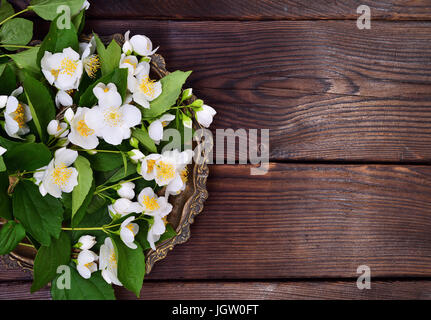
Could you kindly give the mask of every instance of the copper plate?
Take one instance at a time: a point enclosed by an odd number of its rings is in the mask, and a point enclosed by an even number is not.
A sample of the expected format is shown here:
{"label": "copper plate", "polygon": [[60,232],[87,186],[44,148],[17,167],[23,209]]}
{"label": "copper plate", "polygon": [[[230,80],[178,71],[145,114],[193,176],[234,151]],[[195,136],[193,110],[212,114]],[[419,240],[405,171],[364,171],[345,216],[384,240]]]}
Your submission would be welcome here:
{"label": "copper plate", "polygon": [[[208,155],[209,150],[204,154],[199,150],[195,149],[195,154],[198,153],[198,161],[188,166],[189,174],[185,190],[179,196],[170,196],[170,202],[173,206],[173,211],[168,215],[168,220],[176,230],[177,234],[174,238],[170,239],[158,244],[155,250],[150,249],[146,254],[146,273],[149,274],[156,262],[165,258],[170,250],[171,250],[178,244],[186,242],[190,237],[190,225],[194,222],[194,218],[203,211],[204,203],[208,196],[206,188],[206,183],[209,173],[206,156]],[[34,260],[36,253],[36,249],[25,246],[18,246],[14,251],[9,254],[9,258],[16,261],[23,269],[32,269]],[[164,58],[158,54],[152,55],[151,66],[151,71],[154,77],[162,78],[168,74]],[[117,34],[107,37],[101,37],[102,41],[107,43],[114,39],[121,45],[124,41],[123,35]],[[84,36],[83,40],[89,40],[89,36]],[[198,127],[197,122],[193,126]],[[1,225],[5,221],[0,221]]]}

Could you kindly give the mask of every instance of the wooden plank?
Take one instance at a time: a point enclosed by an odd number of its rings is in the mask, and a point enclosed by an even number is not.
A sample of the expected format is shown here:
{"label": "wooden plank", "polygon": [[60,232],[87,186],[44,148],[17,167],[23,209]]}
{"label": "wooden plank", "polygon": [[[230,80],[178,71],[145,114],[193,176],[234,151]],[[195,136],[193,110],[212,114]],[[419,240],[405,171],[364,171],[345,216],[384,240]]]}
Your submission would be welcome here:
{"label": "wooden plank", "polygon": [[380,165],[309,165],[272,163],[268,174],[261,176],[250,176],[250,166],[240,166],[216,165],[211,167],[211,176],[209,180],[209,197],[202,215],[198,217],[191,230],[192,236],[188,243],[175,248],[164,261],[157,264],[147,279],[251,279],[284,278],[356,278],[357,267],[364,264],[369,266],[374,277],[430,276],[431,254],[431,197],[431,167],[422,166]]}
{"label": "wooden plank", "polygon": [[[431,166],[373,165],[310,165],[273,163],[265,176],[250,176],[250,165],[215,165],[211,167],[211,176],[208,183],[209,197],[202,215],[198,216],[191,230],[191,239],[185,244],[177,246],[163,261],[157,263],[147,279],[153,280],[210,279],[280,279],[303,278],[356,278],[357,267],[364,264],[369,266],[373,277],[431,277],[431,249]],[[0,270],[1,279],[20,279],[16,270],[2,268]],[[28,280],[28,274],[20,277]]]}
{"label": "wooden plank", "polygon": [[412,162],[424,163],[431,160],[430,110],[431,88],[431,22],[376,22],[370,31],[359,31],[353,22],[349,21],[197,22],[153,21],[116,21],[94,20],[89,22],[88,29],[107,34],[129,30],[150,36],[167,60],[169,69],[195,70],[188,83],[197,94],[219,111],[213,126],[219,128],[270,128],[270,156],[271,160],[322,160]]}
{"label": "wooden plank", "polygon": [[[418,19],[423,20],[431,18],[431,4],[426,0],[417,0],[413,2],[398,0],[382,0],[378,1],[366,0],[359,1],[353,0],[336,1],[318,0],[222,0],[213,1],[203,0],[165,0],[161,3],[153,0],[131,0],[127,1],[107,0],[92,0],[88,13],[88,17],[109,19],[116,18],[173,19],[195,19],[264,20],[275,20],[286,19],[290,20],[305,19],[356,19],[359,15],[356,11],[359,5],[369,5],[373,19],[403,20]],[[15,4],[17,8],[21,9],[27,6],[30,0],[10,1]]]}
{"label": "wooden plank", "polygon": [[[431,299],[431,281],[427,280],[417,281],[371,281],[371,290],[359,290],[356,286],[356,280],[350,281],[251,281],[243,282],[235,281],[231,282],[221,281],[214,282],[200,281],[183,282],[179,281],[170,282],[160,281],[146,281],[142,290],[140,299],[145,300],[190,300],[283,300],[339,299],[358,300],[367,299],[384,300]],[[45,288],[33,294],[30,293],[31,282],[0,282],[0,300],[9,300],[50,299],[49,289]],[[137,296],[123,288],[115,287],[117,300],[135,300]]]}
{"label": "wooden plank", "polygon": [[31,282],[27,281],[19,281],[15,282],[0,282],[0,300],[44,300],[51,299],[50,292],[50,288],[44,288],[32,294],[30,292]]}
{"label": "wooden plank", "polygon": [[[355,300],[369,299],[376,300],[431,299],[431,281],[372,281],[370,290],[359,290],[356,285],[356,280],[350,281],[297,281],[293,282],[289,281],[281,282],[274,281],[242,282],[227,282],[223,281],[211,282],[153,282],[149,281],[145,283],[141,293],[141,300],[176,300],[180,298],[184,300],[290,300],[336,299]],[[129,300],[136,299],[135,295],[122,288],[116,288],[117,299],[125,299]]]}

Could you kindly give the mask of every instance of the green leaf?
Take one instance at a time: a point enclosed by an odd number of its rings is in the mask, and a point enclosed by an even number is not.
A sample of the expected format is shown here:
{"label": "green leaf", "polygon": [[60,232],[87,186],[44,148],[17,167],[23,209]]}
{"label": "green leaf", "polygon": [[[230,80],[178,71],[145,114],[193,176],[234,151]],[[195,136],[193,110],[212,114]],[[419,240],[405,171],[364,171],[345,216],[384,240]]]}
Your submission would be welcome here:
{"label": "green leaf", "polygon": [[120,237],[116,236],[112,236],[111,238],[114,244],[117,256],[118,266],[118,278],[125,288],[135,293],[138,298],[141,291],[146,270],[145,267],[145,256],[143,252],[142,248],[138,242],[137,244],[137,249],[131,249],[124,244]]}
{"label": "green leaf", "polygon": [[10,57],[20,69],[24,69],[35,74],[40,74],[40,69],[37,63],[37,58],[39,50],[39,47],[35,47],[15,54],[9,54],[8,57]]}
{"label": "green leaf", "polygon": [[106,173],[105,175],[105,179],[106,179],[104,183],[111,183],[119,181],[133,174],[137,174],[137,168],[136,164],[132,163],[133,162],[128,161],[127,169],[126,173],[123,166],[119,168]]}
{"label": "green leaf", "polygon": [[106,49],[105,46],[98,36],[95,33],[94,35],[96,42],[97,48],[97,52],[100,58],[101,65],[102,75],[106,75],[114,71],[118,67],[120,60],[122,51],[121,48],[115,40],[110,41],[111,42]]}
{"label": "green leaf", "polygon": [[31,76],[27,75],[24,81],[24,89],[32,115],[35,124],[40,137],[43,141],[47,140],[49,136],[47,133],[47,127],[50,121],[55,118],[56,113],[54,104],[51,95],[49,91],[42,83]]}
{"label": "green leaf", "polygon": [[99,83],[105,83],[103,84],[113,83],[117,86],[117,90],[118,90],[124,101],[125,93],[126,95],[128,70],[124,68],[122,69],[118,68],[109,74],[104,76],[87,88],[80,98],[79,105],[82,107],[91,107],[97,104],[97,99],[93,92],[93,88]]}
{"label": "green leaf", "polygon": [[69,236],[64,232],[62,232],[58,239],[54,239],[49,246],[41,246],[38,251],[34,263],[34,279],[31,288],[31,293],[32,293],[42,288],[57,276],[57,268],[62,265],[68,265],[71,259],[71,241]]}
{"label": "green leaf", "polygon": [[0,13],[0,22],[11,16],[15,13],[14,10],[12,6],[9,2],[5,0],[1,0]]}
{"label": "green leaf", "polygon": [[121,167],[123,163],[121,154],[119,153],[114,153],[98,152],[97,154],[85,156],[90,160],[92,168],[97,171],[110,171],[115,169]]}
{"label": "green leaf", "polygon": [[[139,220],[138,222],[140,229],[139,227],[139,232],[136,237],[136,239],[141,245],[144,251],[152,248],[147,240],[148,231],[152,224],[152,220]],[[166,226],[166,230],[164,234],[160,236],[160,238],[155,244],[156,246],[161,243],[167,240],[171,239],[177,235],[176,231],[174,229],[171,224],[168,223]]]}
{"label": "green leaf", "polygon": [[59,29],[57,25],[57,18],[51,24],[48,34],[45,37],[40,47],[39,53],[37,55],[37,65],[40,66],[40,62],[44,55],[46,51],[53,53],[62,52],[63,49],[70,47],[77,52],[79,52],[79,44],[78,39],[77,32],[73,23],[70,28]]}
{"label": "green leaf", "polygon": [[23,226],[19,224],[14,221],[10,221],[1,227],[0,234],[0,255],[4,255],[7,254],[16,248],[16,247],[25,236],[25,230]]}
{"label": "green leaf", "polygon": [[51,242],[51,237],[58,239],[60,234],[63,215],[63,209],[61,201],[49,195],[42,197],[37,186],[32,182],[24,180],[19,182],[14,191],[12,200],[13,206],[13,211],[15,216],[23,225],[28,233],[36,239],[40,243],[45,246],[49,246]]}
{"label": "green leaf", "polygon": [[77,227],[87,213],[88,208],[91,203],[94,196],[95,187],[95,183],[93,179],[93,182],[89,191],[81,206],[73,216],[71,216],[71,227]]}
{"label": "green leaf", "polygon": [[85,10],[81,10],[80,13],[75,16],[72,20],[73,23],[77,31],[77,34],[81,34],[82,31],[84,27],[85,23]]}
{"label": "green leaf", "polygon": [[7,220],[11,220],[13,219],[12,212],[12,206],[10,197],[8,195],[9,182],[9,178],[6,172],[0,172],[0,217],[1,217]]}
{"label": "green leaf", "polygon": [[92,170],[90,166],[90,162],[85,158],[79,155],[74,164],[74,165],[78,172],[78,185],[73,189],[72,194],[72,219],[84,201],[87,195],[91,188],[93,180],[93,174]]}
{"label": "green leaf", "polygon": [[185,72],[180,71],[176,71],[171,73],[160,80],[162,85],[162,92],[159,97],[152,101],[149,109],[141,109],[143,114],[143,118],[150,119],[155,118],[164,113],[172,107],[176,102],[181,92],[184,83],[191,73],[191,71]]}
{"label": "green leaf", "polygon": [[85,0],[32,0],[28,9],[32,10],[43,19],[53,21],[58,15],[57,11],[60,6],[68,6],[70,9],[70,16],[74,16],[78,14]]}
{"label": "green leaf", "polygon": [[157,148],[154,142],[150,137],[146,128],[144,127],[140,128],[132,129],[132,137],[134,137],[149,151],[153,153],[157,153]]}
{"label": "green leaf", "polygon": [[70,264],[70,289],[59,289],[57,282],[58,280],[62,284],[61,274],[59,275],[53,280],[51,288],[51,293],[53,300],[115,300],[115,296],[113,287],[107,283],[103,278],[100,271],[91,274],[91,278],[87,280],[80,275],[73,264]]}
{"label": "green leaf", "polygon": [[17,170],[26,170],[30,171],[38,169],[48,164],[52,158],[51,153],[47,146],[41,143],[21,143],[10,149],[4,154],[4,158],[7,168],[12,171]]}
{"label": "green leaf", "polygon": [[[104,225],[109,224],[112,220],[109,215],[108,210],[108,204],[105,200],[102,205],[94,211],[90,211],[90,205],[87,210],[87,214],[83,218],[74,228],[90,228],[101,227]],[[91,231],[91,235],[96,237],[98,243],[102,243],[106,237],[106,234],[100,230]],[[82,230],[74,230],[72,233],[72,239],[75,244],[81,236],[88,234],[88,231]]]}
{"label": "green leaf", "polygon": [[[28,44],[31,40],[33,36],[33,22],[29,20],[21,18],[15,18],[10,20],[3,24],[0,30],[0,42],[4,45],[19,45],[23,46]],[[12,51],[19,49],[19,48],[11,46],[13,47],[6,47],[7,50]]]}
{"label": "green leaf", "polygon": [[0,156],[0,172],[2,172],[6,171],[6,166],[4,162],[3,156]]}
{"label": "green leaf", "polygon": [[16,77],[15,73],[13,69],[10,65],[5,65],[3,72],[0,77],[0,84],[1,82],[0,91],[0,95],[10,95],[17,87],[16,81]]}

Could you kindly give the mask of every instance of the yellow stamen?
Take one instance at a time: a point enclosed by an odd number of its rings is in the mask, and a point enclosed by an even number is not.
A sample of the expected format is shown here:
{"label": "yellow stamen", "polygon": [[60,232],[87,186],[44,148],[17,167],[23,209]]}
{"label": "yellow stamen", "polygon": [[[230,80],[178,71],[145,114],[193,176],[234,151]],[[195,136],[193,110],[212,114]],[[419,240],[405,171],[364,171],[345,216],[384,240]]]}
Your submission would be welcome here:
{"label": "yellow stamen", "polygon": [[18,124],[19,128],[23,128],[25,125],[26,121],[24,106],[20,103],[19,102],[17,109],[14,111],[13,116],[14,114],[13,118]]}
{"label": "yellow stamen", "polygon": [[71,176],[73,171],[71,168],[66,168],[65,164],[61,164],[57,166],[56,166],[52,174],[52,179],[54,183],[58,186],[64,186],[68,181]]}
{"label": "yellow stamen", "polygon": [[168,225],[167,217],[168,216],[166,216],[162,218],[163,221],[166,227],[167,223]]}
{"label": "yellow stamen", "polygon": [[150,80],[148,76],[145,77],[144,76],[140,85],[140,89],[148,96],[154,96],[155,94],[155,82],[154,80]]}
{"label": "yellow stamen", "polygon": [[97,55],[92,55],[87,58],[86,58],[84,62],[84,66],[85,70],[90,78],[95,78],[97,72],[101,66],[99,58]]}
{"label": "yellow stamen", "polygon": [[107,87],[103,90],[105,93],[109,91],[109,87]]}
{"label": "yellow stamen", "polygon": [[143,198],[143,202],[145,206],[146,209],[149,210],[153,211],[159,209],[160,207],[157,201],[154,197],[150,197],[146,195],[144,195]]}
{"label": "yellow stamen", "polygon": [[124,60],[123,63],[129,64],[135,68],[135,70],[137,66],[136,63],[132,62],[130,58],[128,58]]}
{"label": "yellow stamen", "polygon": [[186,183],[188,179],[188,171],[187,167],[181,171],[180,175],[181,179],[184,182],[182,183]]}
{"label": "yellow stamen", "polygon": [[162,180],[168,180],[174,178],[175,174],[175,169],[173,165],[162,161],[161,161],[157,164],[156,169],[157,167],[157,177]]}
{"label": "yellow stamen", "polygon": [[60,70],[58,69],[53,69],[52,68],[51,73],[56,79],[58,77]]}
{"label": "yellow stamen", "polygon": [[105,122],[109,125],[114,127],[117,126],[121,125],[122,121],[122,116],[118,108],[111,107],[105,112],[104,116]]}
{"label": "yellow stamen", "polygon": [[114,250],[113,253],[112,251],[109,257],[109,260],[110,264],[115,265],[116,267],[117,263],[117,260],[115,254]]}
{"label": "yellow stamen", "polygon": [[131,230],[133,234],[134,229],[132,224],[128,224],[127,226],[126,224],[126,228],[130,230],[130,232]]}
{"label": "yellow stamen", "polygon": [[61,67],[62,71],[61,72],[62,74],[66,74],[70,76],[72,76],[75,72],[77,68],[78,64],[77,62],[72,60],[67,57],[63,59],[61,63]]}
{"label": "yellow stamen", "polygon": [[156,160],[147,160],[147,174],[148,174],[153,171]]}
{"label": "yellow stamen", "polygon": [[87,137],[94,134],[95,132],[94,130],[89,128],[85,122],[84,120],[79,120],[81,121],[78,121],[77,129],[78,133],[82,136]]}

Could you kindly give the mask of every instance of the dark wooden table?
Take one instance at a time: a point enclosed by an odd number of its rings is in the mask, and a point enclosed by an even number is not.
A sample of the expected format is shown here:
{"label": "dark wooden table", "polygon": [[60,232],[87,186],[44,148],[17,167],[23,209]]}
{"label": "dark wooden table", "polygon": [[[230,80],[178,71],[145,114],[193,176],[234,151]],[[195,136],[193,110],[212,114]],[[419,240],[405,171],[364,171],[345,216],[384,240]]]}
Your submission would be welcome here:
{"label": "dark wooden table", "polygon": [[[218,110],[213,128],[270,128],[270,171],[265,176],[250,176],[250,165],[212,165],[208,186],[210,195],[203,213],[193,225],[191,241],[177,248],[158,264],[144,283],[142,299],[232,299],[332,299],[394,299],[431,298],[431,1],[371,0],[141,0],[91,0],[87,28],[102,34],[130,31],[149,36],[167,61],[169,69],[194,70],[190,83],[197,94]],[[21,270],[15,263],[2,259],[0,263],[0,298],[49,298],[49,289],[30,295],[31,272]],[[371,30],[358,30],[356,9],[360,4],[370,5],[372,15]],[[358,265],[371,267],[371,290],[358,290],[356,284]],[[133,295],[120,288],[116,291],[118,298],[132,299]],[[28,1],[13,1],[18,9]]]}

